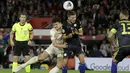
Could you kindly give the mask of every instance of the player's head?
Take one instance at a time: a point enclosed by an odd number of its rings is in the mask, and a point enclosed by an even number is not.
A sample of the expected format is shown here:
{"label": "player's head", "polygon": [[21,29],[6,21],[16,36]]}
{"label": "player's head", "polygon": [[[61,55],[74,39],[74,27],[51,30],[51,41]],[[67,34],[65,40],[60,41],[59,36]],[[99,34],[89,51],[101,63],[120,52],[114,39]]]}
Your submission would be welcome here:
{"label": "player's head", "polygon": [[67,13],[68,19],[68,21],[72,23],[75,23],[76,19],[76,12],[74,11],[70,11]]}
{"label": "player's head", "polygon": [[19,18],[20,22],[22,23],[26,22],[26,13],[20,13]]}
{"label": "player's head", "polygon": [[62,26],[61,19],[58,17],[56,17],[52,19],[52,24],[53,28],[55,28],[57,30],[62,28]]}
{"label": "player's head", "polygon": [[122,10],[121,9],[120,14],[119,16],[121,20],[124,19],[128,19],[129,17],[129,12],[126,10]]}

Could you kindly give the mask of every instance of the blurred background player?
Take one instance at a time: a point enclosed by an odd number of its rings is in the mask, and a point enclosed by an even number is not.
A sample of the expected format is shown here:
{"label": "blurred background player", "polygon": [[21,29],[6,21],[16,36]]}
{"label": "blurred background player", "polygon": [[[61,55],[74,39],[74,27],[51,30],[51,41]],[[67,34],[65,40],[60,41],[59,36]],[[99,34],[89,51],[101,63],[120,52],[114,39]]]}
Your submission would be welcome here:
{"label": "blurred background player", "polygon": [[[19,18],[20,22],[15,23],[12,27],[12,31],[10,33],[10,41],[12,48],[14,45],[13,51],[14,49],[13,63],[12,70],[13,72],[14,68],[18,66],[18,55],[19,57],[22,53],[24,57],[25,55],[25,62],[29,60],[30,59],[29,48],[29,44],[31,44],[31,40],[32,40],[34,35],[33,34],[33,29],[31,25],[31,24],[26,22],[26,14],[25,13],[21,13]],[[27,73],[31,72],[30,71],[30,65],[29,65],[25,68]],[[14,37],[14,33],[15,35],[15,40],[13,39]]]}
{"label": "blurred background player", "polygon": [[65,64],[63,68],[62,69],[62,73],[67,73],[67,65],[68,59],[72,52],[73,54],[74,52],[74,55],[78,56],[79,60],[80,60],[80,64],[79,67],[80,73],[85,73],[85,69],[86,67],[84,61],[84,53],[81,48],[82,48],[81,45],[81,41],[79,37],[83,35],[82,27],[81,26],[79,21],[77,20],[76,19],[76,12],[74,11],[69,11],[67,14],[68,20],[67,18],[67,22],[66,20],[63,25],[64,33],[64,38],[66,43],[67,41],[68,47],[67,49],[64,49],[64,58]]}
{"label": "blurred background player", "polygon": [[5,59],[4,55],[6,55],[5,52],[6,54],[6,50],[8,46],[7,45],[6,41],[4,40],[2,35],[0,35],[0,60],[1,58],[0,63],[0,68],[3,68],[4,66]]}
{"label": "blurred background player", "polygon": [[64,62],[63,61],[63,48],[66,48],[67,46],[66,42],[65,44],[64,42],[62,32],[62,24],[60,18],[57,17],[53,19],[52,22],[53,27],[50,31],[51,40],[52,42],[50,46],[42,53],[38,56],[36,56],[32,58],[28,61],[25,63],[21,65],[16,68],[15,68],[14,72],[17,72],[28,65],[35,63],[39,61],[41,61],[45,60],[48,56],[53,54],[57,55],[58,61],[57,65],[52,69],[51,69],[49,73],[57,73],[61,67],[62,67]]}
{"label": "blurred background player", "polygon": [[[109,41],[110,41],[112,45],[114,45],[117,50],[114,55],[113,57],[111,69],[111,73],[117,73],[117,64],[121,61],[126,57],[129,55],[130,55],[130,21],[128,20],[129,16],[129,12],[126,10],[121,10],[120,13],[119,18],[120,16],[120,20],[118,24],[114,24],[116,25],[111,29],[109,34],[108,35]],[[116,42],[117,40],[116,46],[113,39],[115,34],[116,38]]]}

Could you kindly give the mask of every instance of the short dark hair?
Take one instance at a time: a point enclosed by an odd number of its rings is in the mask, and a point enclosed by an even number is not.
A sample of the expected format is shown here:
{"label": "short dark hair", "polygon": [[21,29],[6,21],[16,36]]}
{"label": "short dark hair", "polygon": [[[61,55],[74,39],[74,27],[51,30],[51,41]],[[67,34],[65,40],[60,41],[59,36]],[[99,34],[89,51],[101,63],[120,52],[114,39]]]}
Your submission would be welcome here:
{"label": "short dark hair", "polygon": [[61,22],[61,18],[57,17],[55,17],[52,19],[52,23],[59,22]]}
{"label": "short dark hair", "polygon": [[119,12],[126,16],[129,16],[129,14],[128,10],[122,10]]}
{"label": "short dark hair", "polygon": [[21,15],[26,15],[27,17],[27,13],[26,12],[22,12],[19,14],[19,18]]}
{"label": "short dark hair", "polygon": [[77,13],[74,11],[69,11],[67,14],[68,17],[72,15],[75,15]]}

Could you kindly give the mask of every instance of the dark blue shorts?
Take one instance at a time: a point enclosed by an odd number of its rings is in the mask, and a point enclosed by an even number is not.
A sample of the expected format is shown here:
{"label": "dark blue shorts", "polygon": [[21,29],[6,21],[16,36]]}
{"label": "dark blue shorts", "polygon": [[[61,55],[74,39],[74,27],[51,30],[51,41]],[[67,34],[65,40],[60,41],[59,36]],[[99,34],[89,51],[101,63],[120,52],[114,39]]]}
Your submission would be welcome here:
{"label": "dark blue shorts", "polygon": [[73,42],[68,42],[68,47],[64,49],[64,57],[69,57],[75,55],[77,56],[78,55],[82,53],[83,53],[82,46],[81,48],[81,43],[79,41],[75,42],[77,41]]}
{"label": "dark blue shorts", "polygon": [[126,57],[130,55],[130,47],[121,47],[123,48],[119,48],[115,53],[113,57],[114,58],[119,62],[121,61]]}

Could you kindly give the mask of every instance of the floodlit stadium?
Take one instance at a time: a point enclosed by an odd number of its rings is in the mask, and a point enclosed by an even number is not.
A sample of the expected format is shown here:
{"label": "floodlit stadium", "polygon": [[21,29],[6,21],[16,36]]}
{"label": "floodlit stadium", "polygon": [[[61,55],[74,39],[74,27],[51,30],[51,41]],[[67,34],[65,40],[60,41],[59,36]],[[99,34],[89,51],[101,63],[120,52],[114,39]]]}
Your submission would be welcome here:
{"label": "floodlit stadium", "polygon": [[130,37],[130,8],[130,0],[0,0],[0,73],[98,73],[96,72],[103,73],[126,73],[130,72],[130,49],[129,45]]}

